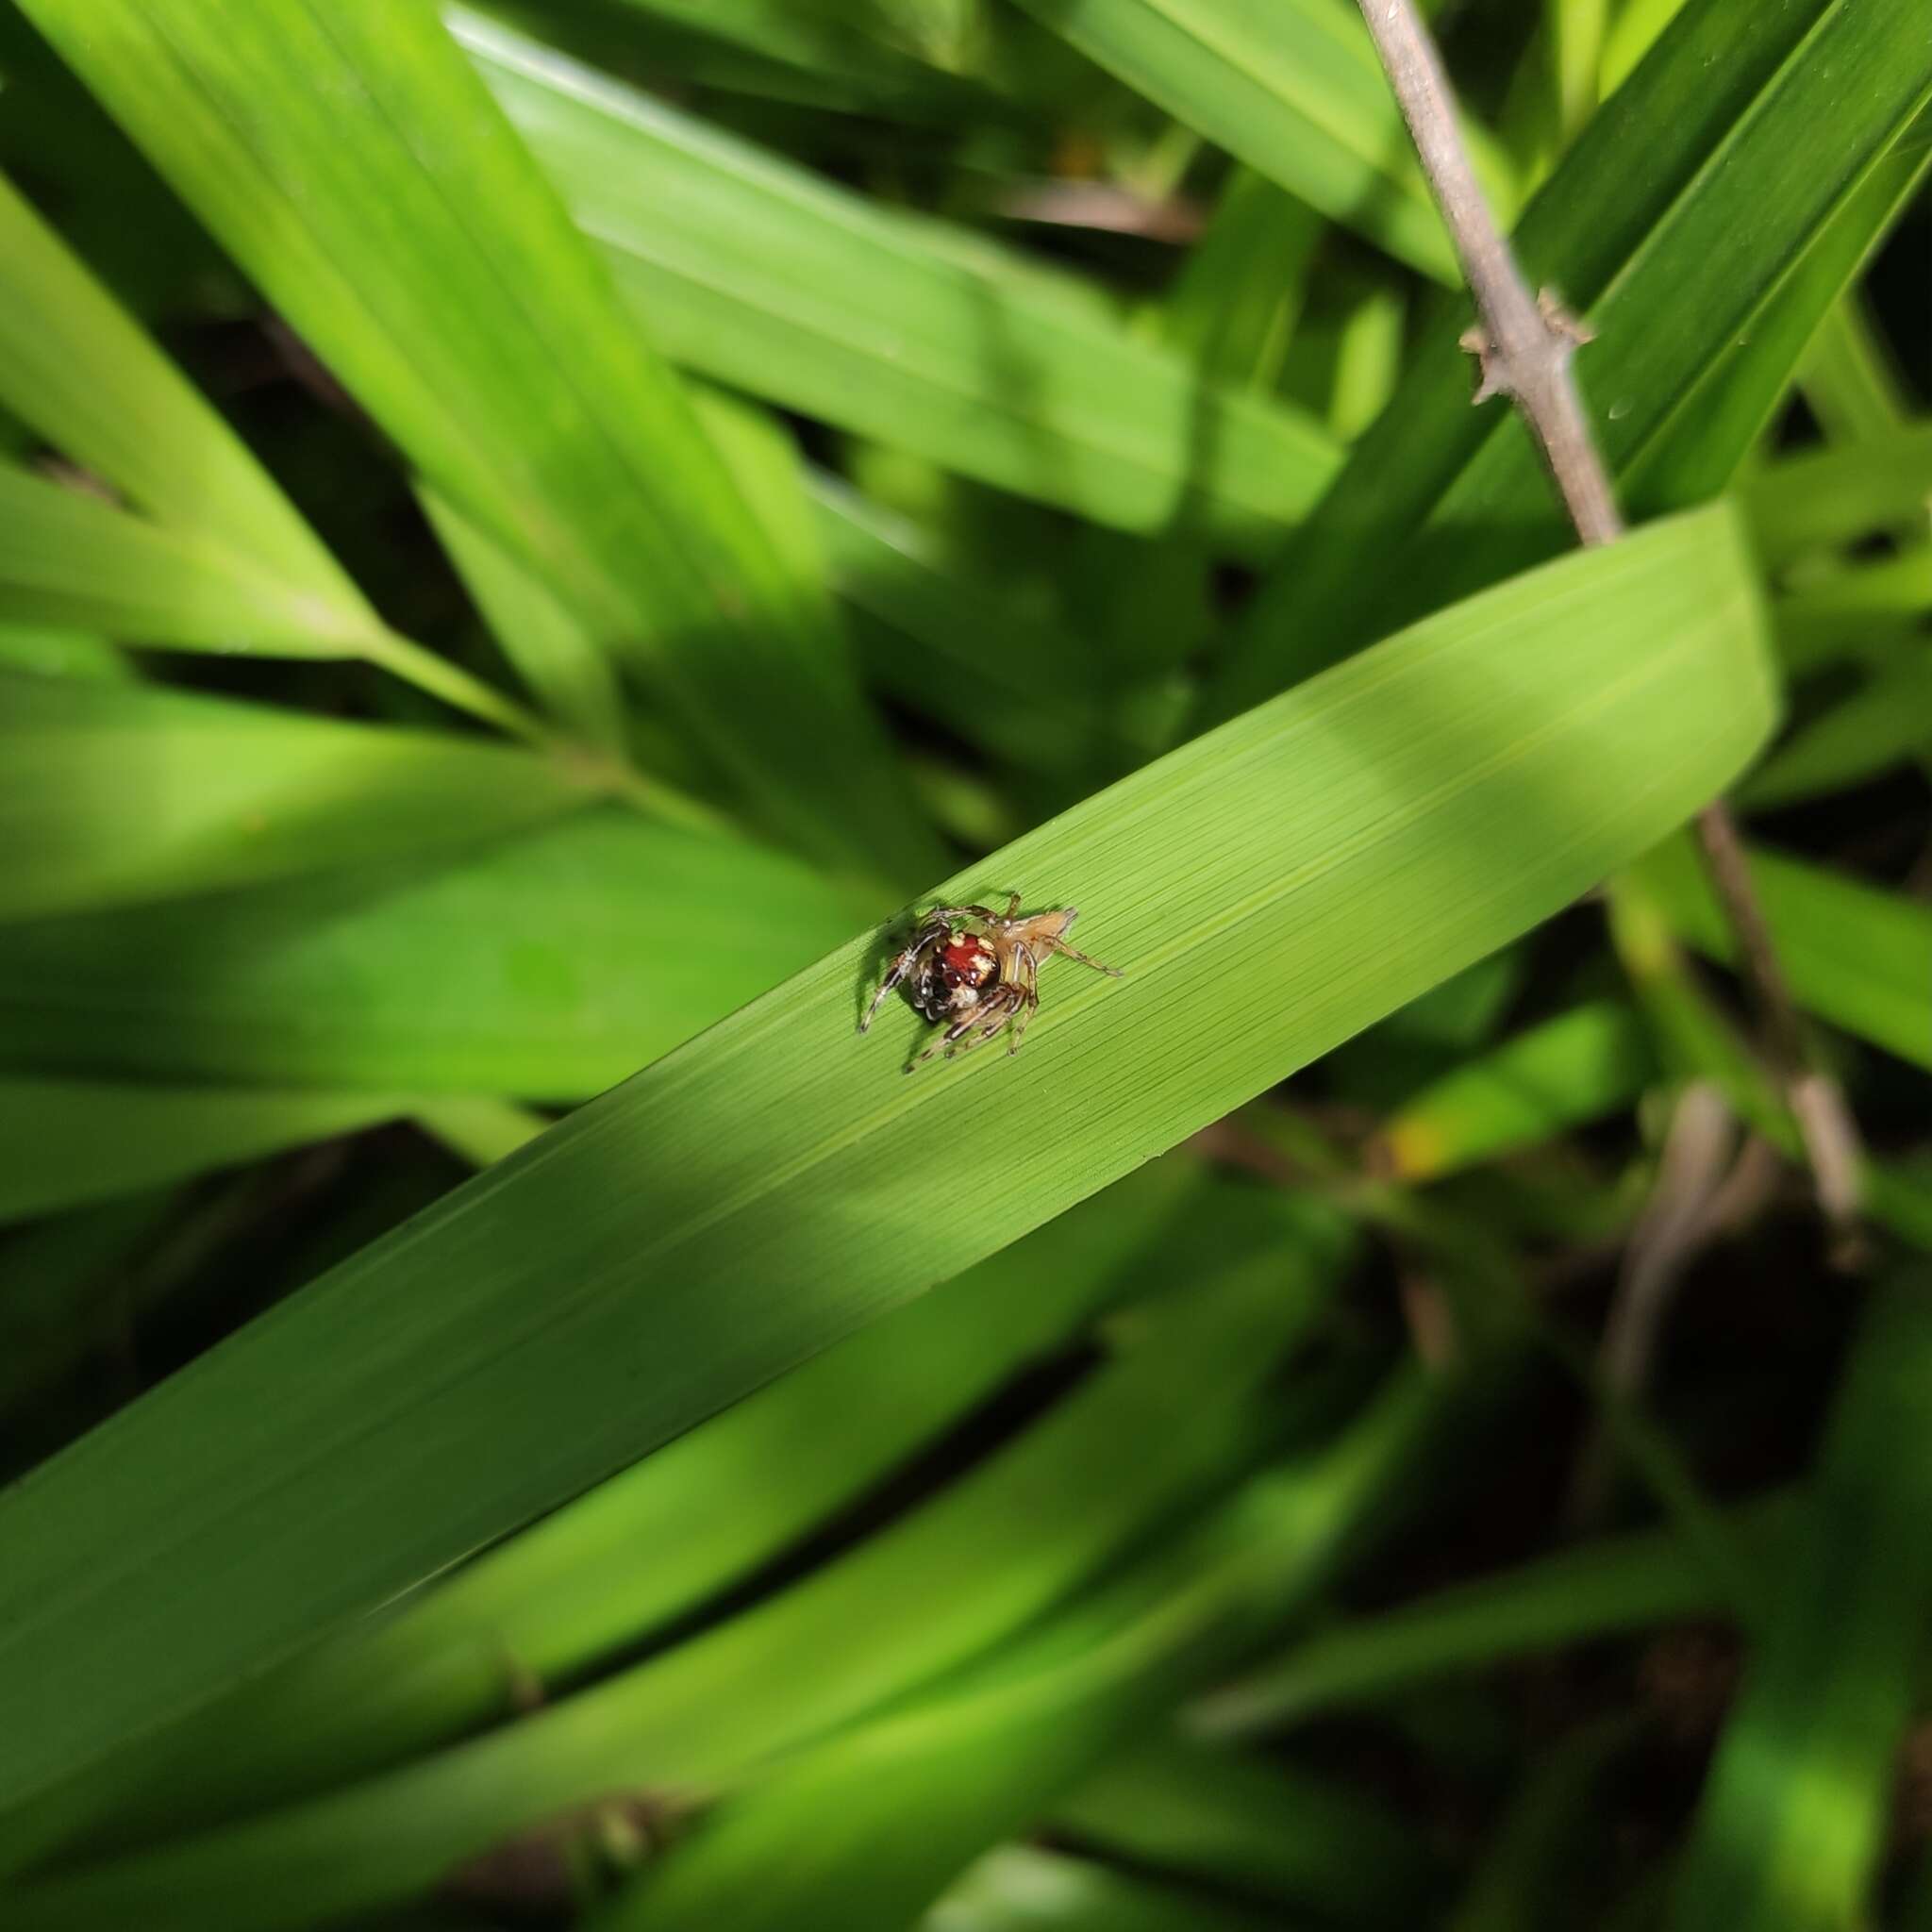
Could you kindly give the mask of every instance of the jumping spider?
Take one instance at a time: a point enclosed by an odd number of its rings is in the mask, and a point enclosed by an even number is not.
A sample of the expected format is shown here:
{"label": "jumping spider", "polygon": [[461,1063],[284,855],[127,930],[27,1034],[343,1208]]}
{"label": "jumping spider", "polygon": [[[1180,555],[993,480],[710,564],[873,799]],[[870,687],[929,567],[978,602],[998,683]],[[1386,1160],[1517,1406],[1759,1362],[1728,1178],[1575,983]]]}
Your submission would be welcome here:
{"label": "jumping spider", "polygon": [[939,907],[926,913],[883,979],[858,1030],[864,1034],[890,991],[910,977],[910,1002],[928,1021],[946,1025],[942,1037],[907,1065],[907,1073],[942,1049],[947,1058],[991,1039],[1011,1022],[1008,1053],[1018,1052],[1027,1017],[1038,1005],[1037,977],[1040,962],[1056,952],[1116,978],[1124,975],[1073,948],[1063,937],[1078,915],[1073,908],[1019,917],[1021,895],[1014,891],[1003,915],[982,906]]}

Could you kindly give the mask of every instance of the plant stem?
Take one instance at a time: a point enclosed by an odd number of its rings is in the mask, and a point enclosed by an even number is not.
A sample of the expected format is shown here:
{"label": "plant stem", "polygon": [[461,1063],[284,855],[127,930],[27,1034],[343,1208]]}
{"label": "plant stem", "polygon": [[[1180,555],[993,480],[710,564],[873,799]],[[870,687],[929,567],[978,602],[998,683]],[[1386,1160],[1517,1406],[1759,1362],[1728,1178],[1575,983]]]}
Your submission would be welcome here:
{"label": "plant stem", "polygon": [[[1586,546],[1612,541],[1624,531],[1607,471],[1584,413],[1570,362],[1590,332],[1563,313],[1550,293],[1533,296],[1478,185],[1457,128],[1453,96],[1433,43],[1410,0],[1358,0],[1464,271],[1480,322],[1462,341],[1480,359],[1481,376],[1474,402],[1502,393],[1517,404],[1581,541]],[[1809,1059],[1797,1013],[1743,858],[1738,828],[1726,804],[1718,799],[1700,811],[1695,824],[1707,870],[1765,1019],[1774,1068],[1800,1130],[1823,1210],[1848,1252],[1855,1239],[1862,1154],[1855,1123],[1836,1081]]]}
{"label": "plant stem", "polygon": [[688,829],[708,832],[730,831],[733,822],[711,807],[641,772],[628,761],[559,734],[536,714],[466,671],[404,636],[385,631],[362,644],[362,657],[441,702],[525,741],[536,750],[563,762],[591,790],[606,792],[653,817]]}
{"label": "plant stem", "polygon": [[370,661],[451,707],[547,750],[555,739],[540,718],[456,664],[407,638],[384,629],[361,643],[361,655]]}

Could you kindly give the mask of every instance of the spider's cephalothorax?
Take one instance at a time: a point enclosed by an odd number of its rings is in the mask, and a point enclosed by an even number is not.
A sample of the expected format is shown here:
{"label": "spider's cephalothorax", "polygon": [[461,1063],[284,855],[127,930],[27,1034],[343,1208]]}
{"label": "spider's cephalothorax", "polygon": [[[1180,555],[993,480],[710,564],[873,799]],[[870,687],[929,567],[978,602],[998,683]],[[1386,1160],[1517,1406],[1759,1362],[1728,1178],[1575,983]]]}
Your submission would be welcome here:
{"label": "spider's cephalothorax", "polygon": [[941,1039],[908,1065],[907,1071],[942,1049],[948,1057],[994,1037],[1011,1022],[1010,1052],[1017,1052],[1027,1016],[1038,1004],[1037,976],[1040,962],[1056,952],[1114,977],[1122,974],[1073,948],[1063,937],[1078,914],[1073,908],[1020,917],[1020,894],[1013,893],[1004,915],[980,906],[935,908],[924,916],[908,945],[898,954],[858,1026],[863,1034],[892,988],[908,981],[910,1001],[928,1021],[945,1025]]}
{"label": "spider's cephalothorax", "polygon": [[996,983],[999,971],[998,953],[985,938],[972,932],[954,937],[949,932],[946,942],[931,950],[922,958],[912,977],[910,995],[913,1004],[925,1018],[936,1023],[952,1019],[976,1006],[982,992]]}

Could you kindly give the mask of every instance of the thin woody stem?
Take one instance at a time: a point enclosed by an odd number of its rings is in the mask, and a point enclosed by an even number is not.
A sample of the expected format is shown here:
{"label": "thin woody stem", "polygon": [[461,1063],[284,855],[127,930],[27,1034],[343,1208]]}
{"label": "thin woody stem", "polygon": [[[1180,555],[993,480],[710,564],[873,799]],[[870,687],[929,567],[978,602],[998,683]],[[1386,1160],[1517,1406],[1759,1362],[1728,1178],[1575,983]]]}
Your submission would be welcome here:
{"label": "thin woody stem", "polygon": [[1623,534],[1624,525],[1585,418],[1570,365],[1574,350],[1589,336],[1548,300],[1532,295],[1474,175],[1457,126],[1453,96],[1432,42],[1407,0],[1360,0],[1363,11],[1475,301],[1481,326],[1463,340],[1480,358],[1482,372],[1477,402],[1500,392],[1518,402],[1584,544],[1605,543]]}
{"label": "thin woody stem", "polygon": [[[1589,332],[1564,314],[1550,295],[1533,295],[1476,180],[1457,127],[1454,100],[1433,42],[1409,0],[1358,0],[1474,298],[1480,325],[1462,340],[1481,359],[1476,403],[1500,392],[1515,402],[1533,436],[1582,543],[1610,542],[1624,531],[1607,473],[1588,425],[1570,362]],[[1823,1209],[1848,1249],[1856,1227],[1863,1155],[1855,1123],[1836,1081],[1811,1061],[1794,1004],[1745,863],[1736,823],[1721,799],[1698,813],[1696,827],[1705,864],[1764,1017],[1774,1067],[1803,1140]]]}

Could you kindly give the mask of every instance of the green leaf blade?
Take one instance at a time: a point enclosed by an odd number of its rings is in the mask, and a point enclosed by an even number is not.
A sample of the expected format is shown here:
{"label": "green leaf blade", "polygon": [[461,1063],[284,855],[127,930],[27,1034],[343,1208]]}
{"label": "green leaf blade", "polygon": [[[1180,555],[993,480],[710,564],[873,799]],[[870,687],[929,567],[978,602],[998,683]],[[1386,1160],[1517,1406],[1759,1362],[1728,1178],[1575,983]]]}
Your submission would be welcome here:
{"label": "green leaf blade", "polygon": [[[1932,958],[1932,908],[1820,867],[1760,848],[1750,853],[1750,869],[1773,940],[1798,1003],[1816,1015],[1922,1068],[1932,1070],[1932,1016],[1925,998],[1925,962]],[[1691,848],[1679,839],[1647,857],[1638,871],[1643,888],[1656,895],[1676,930],[1699,950],[1728,962],[1736,958],[1736,944]]]}
{"label": "green leaf blade", "polygon": [[[1773,701],[1755,587],[1733,519],[1714,509],[1546,568],[1427,623],[1100,793],[941,890],[1024,889],[1037,906],[1087,902],[1092,950],[1127,969],[1119,982],[1050,962],[1042,1014],[1024,1055],[901,1075],[903,1008],[860,1040],[851,1030],[886,944],[858,940],[535,1141],[125,1413],[0,1505],[0,1534],[25,1554],[0,1581],[0,1792],[27,1793],[575,1492],[835,1339],[1049,1218],[1546,916],[1656,840],[1733,775],[1769,729]],[[240,1457],[262,1487],[240,1539],[225,1482]],[[981,1132],[992,1100],[1015,1131]],[[129,1619],[126,1579],[142,1575],[139,1621]],[[205,1614],[208,1589],[222,1590],[227,1614]]]}
{"label": "green leaf blade", "polygon": [[1874,1907],[1871,1894],[1890,1821],[1896,1753],[1916,1703],[1926,1613],[1932,1607],[1932,1542],[1922,1533],[1932,1511],[1932,1459],[1920,1452],[1932,1381],[1932,1319],[1923,1273],[1882,1290],[1869,1311],[1833,1410],[1814,1501],[1802,1532],[1802,1555],[1780,1571],[1785,1585],[1720,1742],[1674,1892],[1673,1925],[1682,1932],[1738,1927],[1819,1932],[1859,1923]]}
{"label": "green leaf blade", "polygon": [[128,1194],[375,1124],[408,1111],[407,1096],[247,1089],[178,1088],[0,1076],[0,1222],[18,1220]]}
{"label": "green leaf blade", "polygon": [[1302,413],[1205,383],[1185,361],[1134,337],[1093,297],[969,239],[892,214],[498,27],[458,12],[456,31],[668,357],[716,380],[930,458],[946,467],[1129,529],[1202,522],[1254,542],[1306,511],[1333,473],[1333,443]]}
{"label": "green leaf blade", "polygon": [[366,726],[139,685],[23,676],[0,671],[0,922],[34,919],[419,858],[485,842],[585,807],[592,792],[567,766],[531,754],[453,736]]}
{"label": "green leaf blade", "polygon": [[1031,14],[1131,86],[1327,216],[1357,230],[1423,273],[1451,285],[1458,278],[1455,255],[1413,159],[1400,116],[1359,25],[1341,9],[1318,4],[1256,4],[1256,0],[1022,0]]}
{"label": "green leaf blade", "polygon": [[[1598,335],[1576,363],[1591,425],[1613,471],[1635,467],[1695,389],[1910,124],[1932,80],[1917,0],[1857,8],[1817,0],[1767,9],[1749,0],[1690,0],[1637,73],[1590,122],[1562,165],[1525,210],[1513,241],[1527,275],[1591,320]],[[1561,548],[1571,534],[1522,425],[1495,403],[1473,409],[1468,358],[1456,342],[1467,317],[1445,310],[1409,360],[1407,377],[1319,507],[1300,527],[1243,624],[1206,708],[1217,719],[1341,657],[1447,593],[1461,594]]]}
{"label": "green leaf blade", "polygon": [[175,531],[124,512],[94,497],[0,463],[0,623],[69,627],[138,642],[290,657],[334,657],[353,655],[368,643],[371,631],[362,619],[293,582],[266,575],[254,559],[193,533]]}
{"label": "green leaf blade", "polygon": [[558,1102],[587,1098],[723,1017],[851,929],[856,898],[788,858],[743,841],[691,835],[606,808],[475,848],[292,875],[251,889],[45,919],[13,927],[0,955],[0,1062],[23,1069],[127,1078],[501,1094]]}
{"label": "green leaf blade", "polygon": [[322,636],[366,637],[380,628],[375,616],[238,438],[4,176],[0,176],[0,397],[69,458],[81,464],[165,527],[251,559],[318,607],[314,629]]}
{"label": "green leaf blade", "polygon": [[577,608],[594,633],[640,660],[693,733],[784,836],[825,859],[903,879],[929,868],[936,853],[907,796],[838,637],[796,610],[778,561],[698,425],[680,385],[623,315],[608,277],[425,0],[306,0],[242,13],[204,1],[32,0],[26,10],[207,223],[434,485]]}

